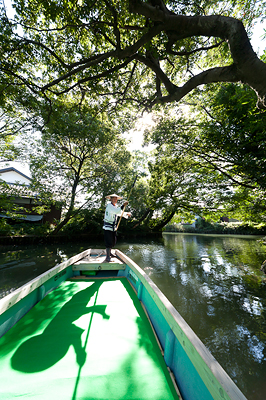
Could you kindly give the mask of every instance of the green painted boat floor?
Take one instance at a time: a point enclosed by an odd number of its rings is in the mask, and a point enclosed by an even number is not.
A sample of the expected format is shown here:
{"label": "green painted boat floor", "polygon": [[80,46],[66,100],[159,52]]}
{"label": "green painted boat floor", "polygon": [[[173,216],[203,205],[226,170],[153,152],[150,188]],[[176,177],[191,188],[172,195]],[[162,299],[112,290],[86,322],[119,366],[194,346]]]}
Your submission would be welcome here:
{"label": "green painted boat floor", "polygon": [[79,400],[98,399],[104,400],[133,399],[143,400],[148,399],[157,400],[178,398],[174,391],[173,386],[158,346],[144,312],[136,297],[135,293],[126,279],[117,280],[68,281],[49,294],[0,339],[0,398],[6,400],[18,398],[33,399]]}

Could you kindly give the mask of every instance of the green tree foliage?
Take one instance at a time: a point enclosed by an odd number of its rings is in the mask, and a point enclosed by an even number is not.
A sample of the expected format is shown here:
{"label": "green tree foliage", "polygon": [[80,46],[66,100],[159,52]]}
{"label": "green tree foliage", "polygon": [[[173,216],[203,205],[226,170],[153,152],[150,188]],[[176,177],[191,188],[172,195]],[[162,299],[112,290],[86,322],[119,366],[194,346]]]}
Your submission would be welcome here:
{"label": "green tree foliage", "polygon": [[[92,205],[104,195],[106,181],[114,179],[114,175],[107,175],[109,166],[113,167],[115,163],[122,159],[125,164],[129,163],[130,155],[125,149],[117,131],[113,128],[103,114],[97,117],[91,116],[91,109],[83,106],[77,109],[71,102],[65,101],[57,104],[56,110],[49,117],[49,123],[43,128],[41,138],[37,144],[33,141],[33,147],[30,151],[31,155],[31,168],[33,175],[33,186],[42,196],[47,201],[56,200],[62,204],[64,211],[64,217],[53,233],[58,232],[78,211],[86,205]],[[115,170],[115,175],[119,172]]]}
{"label": "green tree foliage", "polygon": [[249,41],[253,24],[260,18],[265,18],[265,1],[213,0],[176,1],[170,0],[131,1],[79,0],[51,0],[14,0],[15,16],[11,18],[7,16],[5,8],[1,7],[1,65],[0,72],[3,91],[12,86],[24,91],[24,98],[33,94],[40,99],[49,101],[68,92],[79,93],[81,101],[85,96],[89,96],[91,102],[100,103],[105,106],[120,106],[125,103],[132,106],[150,107],[178,101],[200,85],[218,82],[242,82],[248,84],[256,91],[260,105],[265,107],[266,79],[266,64],[255,55]]}
{"label": "green tree foliage", "polygon": [[[152,197],[165,208],[164,203],[173,206],[178,201],[178,208],[183,212],[189,210],[198,215],[218,215],[225,212],[243,220],[251,219],[255,221],[264,220],[265,204],[265,145],[265,111],[256,110],[256,98],[251,89],[234,85],[225,85],[206,92],[201,90],[197,98],[193,97],[193,108],[187,108],[184,113],[171,114],[168,118],[162,117],[152,134],[153,142],[158,144],[157,156],[153,168],[155,187]],[[184,203],[180,202],[180,193],[184,189]]]}
{"label": "green tree foliage", "polygon": [[[148,206],[147,201],[148,203],[149,178],[148,163],[149,157],[147,153],[139,150],[135,150],[132,152],[131,165],[131,171],[128,177],[128,185],[126,199],[130,195],[130,202],[129,207],[132,214],[134,220],[133,224],[138,226],[140,221],[143,217],[147,210]],[[131,188],[134,183],[134,189]]]}
{"label": "green tree foliage", "polygon": [[[11,101],[9,105],[5,104],[2,109],[0,104],[0,162],[11,161],[18,159],[21,153],[19,147],[14,142],[19,136],[26,129],[27,123],[24,119],[22,113],[15,109]],[[0,168],[3,168],[1,163]]]}
{"label": "green tree foliage", "polygon": [[[64,233],[74,233],[72,232],[102,234],[102,225],[105,208],[107,201],[106,196],[114,192],[124,197],[121,203],[129,198],[129,204],[126,210],[131,212],[132,216],[127,220],[123,219],[119,227],[119,233],[129,235],[131,230],[134,235],[138,232],[149,229],[145,224],[141,226],[142,218],[146,211],[147,207],[148,182],[146,173],[143,168],[147,167],[144,163],[147,157],[146,153],[137,151],[132,153],[130,158],[125,159],[126,152],[120,154],[114,155],[108,159],[108,164],[103,164],[105,179],[98,181],[98,190],[99,196],[94,198],[84,209],[80,209],[63,229]],[[102,202],[96,200],[102,197]]]}
{"label": "green tree foliage", "polygon": [[[15,15],[7,14],[4,1],[1,6],[0,27],[1,42],[0,89],[0,106],[12,116],[19,115],[18,124],[30,123],[34,128],[41,126],[42,137],[34,165],[34,174],[41,176],[47,193],[55,194],[54,180],[58,183],[56,193],[71,217],[77,206],[75,202],[79,188],[94,196],[103,207],[105,197],[111,189],[127,193],[135,167],[128,162],[129,156],[116,134],[110,134],[112,122],[116,133],[117,124],[122,124],[119,132],[128,128],[134,114],[145,109],[160,109],[185,99],[194,103],[191,118],[177,110],[175,116],[161,121],[153,133],[153,140],[159,147],[150,168],[151,180],[149,189],[144,174],[136,187],[143,202],[132,205],[138,222],[149,221],[154,228],[162,226],[177,209],[201,213],[205,210],[216,210],[221,204],[232,207],[236,194],[240,195],[245,190],[260,190],[262,200],[265,183],[263,150],[264,114],[255,110],[255,104],[265,108],[266,82],[266,66],[264,57],[260,60],[254,52],[249,42],[255,22],[265,19],[265,1],[215,0],[176,1],[172,0],[129,1],[101,0],[13,0]],[[240,92],[232,86],[216,94],[216,82],[240,82],[253,89]],[[251,109],[244,93],[252,97]],[[13,135],[19,125],[13,125],[10,131]],[[199,106],[205,106],[206,115],[201,113]],[[100,124],[107,128],[101,133]],[[63,101],[69,94],[71,101]],[[89,103],[90,111],[85,113]]]}
{"label": "green tree foliage", "polygon": [[150,164],[151,177],[150,188],[150,206],[154,211],[155,220],[150,222],[154,229],[160,229],[169,222],[175,214],[181,213],[183,218],[191,218],[194,213],[201,215],[203,206],[210,199],[206,194],[206,190],[203,167],[200,167],[198,162],[190,158],[189,154],[183,153],[181,149],[178,150],[178,142],[176,146],[170,144],[158,146],[155,156],[154,162]]}
{"label": "green tree foliage", "polygon": [[266,115],[265,111],[261,111],[256,108],[256,96],[250,88],[230,84],[219,88],[218,91],[205,93],[198,102],[198,107],[205,111],[204,115],[199,125],[201,146],[207,150],[209,154],[209,162],[216,166],[216,168],[222,171],[242,186],[246,185],[250,188],[256,184],[265,190],[265,176],[266,172],[265,167],[265,151]]}
{"label": "green tree foliage", "polygon": [[266,115],[265,111],[261,111],[256,108],[256,97],[250,89],[245,87],[233,85],[228,85],[219,89],[216,96],[212,97],[209,93],[206,103],[208,106],[204,108],[208,111],[208,118],[203,121],[201,127],[203,146],[208,149],[209,154],[218,160],[211,163],[216,166],[217,170],[221,171],[228,181],[230,185],[234,189],[227,200],[227,209],[232,211],[239,218],[243,220],[251,220],[259,222],[265,220],[264,216],[266,205],[265,200],[266,178],[266,143],[265,139],[266,129]]}

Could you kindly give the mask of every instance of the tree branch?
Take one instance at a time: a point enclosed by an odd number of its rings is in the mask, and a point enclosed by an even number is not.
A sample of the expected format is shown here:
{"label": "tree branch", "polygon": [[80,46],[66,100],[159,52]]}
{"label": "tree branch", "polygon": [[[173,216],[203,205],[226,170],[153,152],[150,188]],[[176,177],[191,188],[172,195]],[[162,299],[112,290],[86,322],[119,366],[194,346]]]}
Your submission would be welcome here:
{"label": "tree branch", "polygon": [[193,50],[189,51],[180,51],[178,52],[171,49],[172,45],[171,47],[170,42],[168,42],[167,48],[166,48],[169,54],[180,56],[188,56],[196,53],[202,51],[207,51],[218,47],[223,43],[226,41],[224,40],[221,41],[211,46],[203,46]]}
{"label": "tree branch", "polygon": [[[162,24],[161,28],[169,37],[171,44],[181,39],[196,36],[218,37],[228,41],[229,46],[236,70],[236,75],[240,82],[250,85],[257,93],[260,106],[266,107],[266,64],[261,61],[253,50],[246,32],[243,23],[235,18],[218,15],[204,16],[192,16],[176,15],[159,7],[155,7],[147,3],[144,3],[140,0],[131,0],[130,7],[131,12],[142,15],[154,22]],[[174,101],[184,96],[178,96],[171,101]],[[193,84],[192,88],[196,87]]]}
{"label": "tree branch", "polygon": [[189,80],[181,87],[175,87],[175,91],[168,95],[160,98],[157,98],[148,105],[148,108],[152,108],[156,104],[163,104],[175,101],[179,101],[181,99],[187,94],[197,87],[203,84],[218,82],[238,82],[239,78],[236,67],[233,63],[232,65],[223,67],[218,67],[207,70],[193,77]]}
{"label": "tree branch", "polygon": [[254,189],[258,187],[238,180],[227,172],[222,168],[220,167],[215,163],[205,154],[205,155],[201,152],[197,154],[203,159],[216,170],[220,172],[225,176],[231,180],[232,182],[238,186],[247,187],[245,188]]}
{"label": "tree branch", "polygon": [[154,60],[151,56],[147,57],[141,56],[143,55],[136,54],[134,58],[138,60],[147,66],[154,71],[156,75],[159,79],[164,85],[168,93],[175,93],[175,90],[178,89],[170,80],[160,67],[159,63]]}
{"label": "tree branch", "polygon": [[[138,60],[154,72],[156,76],[154,93],[156,98],[148,101],[151,108],[154,104],[179,101],[188,93],[198,86],[214,82],[239,82],[250,85],[256,93],[260,105],[266,107],[266,64],[259,59],[253,50],[242,22],[234,18],[220,15],[193,15],[189,16],[176,14],[168,9],[163,0],[152,0],[148,2],[140,0],[129,0],[129,11],[134,14],[138,14],[146,18],[146,24],[140,21],[139,26],[126,24],[128,20],[127,15],[122,15],[116,3],[108,0],[103,0],[105,21],[94,21],[91,15],[89,24],[77,23],[72,45],[78,44],[80,29],[88,30],[88,36],[84,42],[79,42],[79,53],[83,59],[68,65],[52,47],[48,48],[49,36],[44,44],[35,39],[22,39],[26,42],[42,49],[55,59],[59,66],[56,80],[53,73],[50,77],[51,81],[43,85],[40,91],[43,93],[48,90],[52,93],[58,95],[68,92],[84,82],[101,79],[118,70],[123,69],[129,60]],[[225,40],[228,44],[233,62],[231,66],[218,66],[191,77],[181,88],[176,86],[166,73],[169,61],[166,55],[171,54],[171,62],[174,57],[189,56],[197,52],[205,52],[218,46]],[[87,58],[88,48],[84,43],[91,38],[95,30],[94,27],[101,25],[108,26],[112,31],[111,35],[104,30],[100,33],[105,35],[106,52],[93,55]],[[180,40],[196,37],[219,38],[219,42],[211,46],[203,46],[190,51],[175,51],[173,46]],[[21,74],[20,80],[26,84],[31,89],[38,87],[39,77],[34,87],[32,77],[28,78]],[[158,58],[164,59],[166,66],[164,71],[157,61],[147,54],[153,54],[153,50],[160,54]],[[141,37],[125,33],[125,37],[121,37],[123,29],[143,31]],[[92,40],[91,52],[98,52],[97,40]],[[168,94],[162,96],[161,84],[163,84]],[[50,89],[65,81],[65,87]],[[59,26],[58,31],[71,25],[66,24],[63,28]],[[173,61],[178,67],[178,58]],[[45,27],[50,25],[48,17]],[[180,73],[184,73],[183,62]],[[36,27],[29,27],[27,31],[32,30]],[[61,67],[64,67],[65,71],[61,73]],[[2,59],[8,51],[4,51]],[[66,34],[70,35],[67,29]],[[86,76],[82,75],[86,71]]]}

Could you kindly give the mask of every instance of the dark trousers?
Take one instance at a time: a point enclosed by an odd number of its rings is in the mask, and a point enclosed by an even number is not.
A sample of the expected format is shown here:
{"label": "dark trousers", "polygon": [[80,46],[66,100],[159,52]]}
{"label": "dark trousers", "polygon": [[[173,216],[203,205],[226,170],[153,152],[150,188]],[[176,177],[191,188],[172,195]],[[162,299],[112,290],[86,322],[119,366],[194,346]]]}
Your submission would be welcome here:
{"label": "dark trousers", "polygon": [[104,230],[104,235],[105,247],[108,248],[113,248],[115,246],[117,239],[116,235],[116,231],[112,231]]}

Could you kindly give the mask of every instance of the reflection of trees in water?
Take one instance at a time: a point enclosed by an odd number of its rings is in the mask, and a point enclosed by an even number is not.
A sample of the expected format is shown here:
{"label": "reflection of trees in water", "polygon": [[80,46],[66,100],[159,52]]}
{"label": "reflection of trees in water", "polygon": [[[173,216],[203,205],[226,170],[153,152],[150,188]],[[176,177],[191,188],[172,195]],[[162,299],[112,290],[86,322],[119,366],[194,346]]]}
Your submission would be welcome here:
{"label": "reflection of trees in water", "polygon": [[167,248],[174,250],[177,254],[177,259],[183,260],[182,259],[186,258],[188,264],[196,261],[200,262],[202,258],[209,257],[212,262],[214,263],[218,261],[218,265],[222,265],[227,262],[233,266],[244,266],[250,268],[252,272],[259,271],[260,267],[266,256],[266,249],[260,244],[256,238],[252,239],[239,238],[230,236],[228,237],[220,237],[193,235],[176,235],[164,235],[165,244]]}
{"label": "reflection of trees in water", "polygon": [[56,265],[88,248],[88,244],[75,243],[71,244],[47,245],[41,244],[37,245],[19,246],[2,246],[0,254],[0,299],[12,291],[25,284]]}
{"label": "reflection of trees in water", "polygon": [[176,279],[172,281],[176,293],[172,293],[174,289],[167,296],[196,333],[241,389],[249,396],[255,389],[260,397],[263,391],[259,389],[261,385],[262,378],[266,373],[266,304],[265,279],[259,270],[260,264],[265,257],[265,250],[255,239],[204,237],[174,237],[166,234],[166,246],[175,251],[176,259]]}

